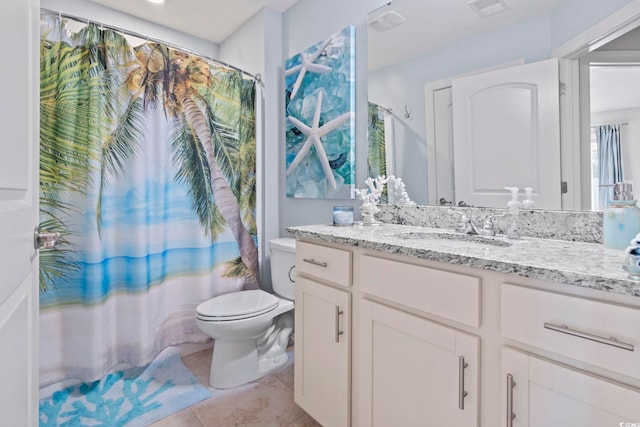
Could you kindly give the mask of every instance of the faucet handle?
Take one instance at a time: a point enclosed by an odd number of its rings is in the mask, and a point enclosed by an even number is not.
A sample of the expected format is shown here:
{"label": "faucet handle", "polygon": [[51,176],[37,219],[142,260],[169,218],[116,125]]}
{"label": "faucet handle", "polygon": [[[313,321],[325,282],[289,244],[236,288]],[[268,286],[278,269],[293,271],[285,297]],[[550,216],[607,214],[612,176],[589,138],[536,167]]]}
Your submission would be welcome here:
{"label": "faucet handle", "polygon": [[495,236],[495,225],[493,221],[494,218],[499,217],[503,217],[506,215],[504,214],[494,214],[486,217],[483,224],[482,231],[483,229],[483,234],[489,236]]}
{"label": "faucet handle", "polygon": [[469,221],[470,221],[468,216],[465,211],[460,211],[452,209],[449,209],[448,211],[459,215],[458,220],[455,226],[455,231],[463,233],[465,233],[468,226]]}

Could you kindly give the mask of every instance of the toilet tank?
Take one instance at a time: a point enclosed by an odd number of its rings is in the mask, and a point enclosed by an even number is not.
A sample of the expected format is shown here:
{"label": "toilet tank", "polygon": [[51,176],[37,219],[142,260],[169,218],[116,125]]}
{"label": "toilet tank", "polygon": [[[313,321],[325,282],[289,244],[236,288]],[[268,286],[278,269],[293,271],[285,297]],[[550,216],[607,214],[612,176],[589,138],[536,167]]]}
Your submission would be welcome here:
{"label": "toilet tank", "polygon": [[295,300],[295,251],[296,243],[295,239],[289,238],[276,238],[270,240],[271,268],[271,274],[273,291],[278,295],[284,298],[291,300]]}

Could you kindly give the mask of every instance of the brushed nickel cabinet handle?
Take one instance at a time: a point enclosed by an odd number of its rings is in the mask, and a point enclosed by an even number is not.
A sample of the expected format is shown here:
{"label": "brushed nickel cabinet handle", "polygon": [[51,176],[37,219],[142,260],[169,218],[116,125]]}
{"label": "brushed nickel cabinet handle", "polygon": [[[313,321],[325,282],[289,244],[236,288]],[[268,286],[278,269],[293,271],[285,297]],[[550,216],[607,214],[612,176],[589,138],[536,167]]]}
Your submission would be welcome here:
{"label": "brushed nickel cabinet handle", "polygon": [[615,337],[607,338],[580,331],[570,328],[566,325],[559,325],[548,323],[544,323],[544,328],[558,332],[570,335],[589,340],[607,345],[626,350],[630,351],[634,351],[634,345],[627,343],[618,341]]}
{"label": "brushed nickel cabinet handle", "polygon": [[513,374],[507,374],[507,400],[506,427],[513,427],[513,421],[516,417],[516,415],[513,411],[513,390],[516,384],[513,378]]}
{"label": "brushed nickel cabinet handle", "polygon": [[329,265],[325,262],[321,262],[317,261],[314,259],[308,259],[304,258],[303,261],[307,263],[325,268]]}
{"label": "brushed nickel cabinet handle", "polygon": [[459,356],[459,398],[458,405],[460,410],[464,410],[464,400],[468,393],[465,389],[464,371],[468,366],[463,356]]}
{"label": "brushed nickel cabinet handle", "polygon": [[340,316],[344,313],[340,308],[339,306],[335,306],[335,343],[339,343],[339,338],[341,334],[342,336],[344,332],[340,330]]}

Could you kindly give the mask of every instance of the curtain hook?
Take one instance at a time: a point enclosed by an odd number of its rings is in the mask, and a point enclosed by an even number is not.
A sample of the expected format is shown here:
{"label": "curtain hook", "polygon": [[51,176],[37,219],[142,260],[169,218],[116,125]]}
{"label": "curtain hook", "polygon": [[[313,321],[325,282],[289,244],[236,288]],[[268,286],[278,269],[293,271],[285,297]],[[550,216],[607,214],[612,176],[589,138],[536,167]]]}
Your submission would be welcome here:
{"label": "curtain hook", "polygon": [[410,109],[406,104],[405,107],[405,112],[404,117],[408,119],[410,119],[412,115],[412,109]]}

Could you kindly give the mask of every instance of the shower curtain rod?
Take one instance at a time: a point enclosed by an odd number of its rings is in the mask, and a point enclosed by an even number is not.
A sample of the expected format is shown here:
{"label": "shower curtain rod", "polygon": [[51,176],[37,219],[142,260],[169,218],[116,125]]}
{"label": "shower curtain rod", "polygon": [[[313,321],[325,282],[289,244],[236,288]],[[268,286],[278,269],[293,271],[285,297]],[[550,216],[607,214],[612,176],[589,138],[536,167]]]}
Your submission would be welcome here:
{"label": "shower curtain rod", "polygon": [[61,18],[70,19],[81,23],[92,24],[131,36],[156,43],[167,45],[172,49],[178,50],[193,55],[198,56],[209,61],[210,62],[219,64],[239,72],[254,79],[258,85],[262,85],[262,79],[259,73],[253,74],[225,62],[215,59],[210,56],[201,54],[193,50],[139,33],[123,28],[110,25],[89,19],[45,8],[41,8],[40,11]]}
{"label": "shower curtain rod", "polygon": [[[626,126],[629,124],[626,122],[624,123],[619,123],[620,126]],[[596,128],[600,126],[596,125],[595,126],[591,126],[591,128]]]}

